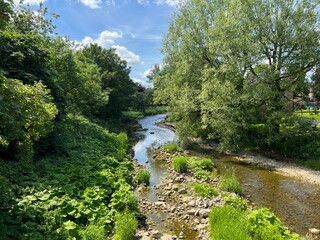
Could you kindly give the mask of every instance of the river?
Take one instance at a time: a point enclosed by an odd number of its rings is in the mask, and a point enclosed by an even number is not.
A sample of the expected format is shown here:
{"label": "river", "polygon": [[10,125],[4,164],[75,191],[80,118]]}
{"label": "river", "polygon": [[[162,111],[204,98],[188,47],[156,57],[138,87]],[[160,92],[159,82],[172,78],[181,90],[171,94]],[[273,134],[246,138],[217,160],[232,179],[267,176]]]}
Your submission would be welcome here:
{"label": "river", "polygon": [[[223,174],[227,171],[232,170],[239,180],[246,196],[258,207],[268,207],[292,230],[302,235],[306,235],[309,228],[320,228],[320,187],[312,184],[302,182],[292,178],[286,177],[275,172],[239,162],[232,157],[204,151],[202,154],[213,159],[219,173]],[[133,147],[135,153],[134,157],[141,164],[145,164],[151,174],[150,185],[150,189],[141,193],[138,197],[147,199],[152,202],[156,202],[158,190],[154,186],[160,184],[167,174],[166,165],[153,159],[153,150],[166,143],[177,141],[177,136],[171,130],[155,126],[157,122],[164,120],[166,115],[162,114],[144,118],[139,121],[142,127],[148,130],[136,133],[139,139],[138,143]],[[161,215],[157,216],[150,216],[157,223],[161,224],[161,220],[164,216]]]}

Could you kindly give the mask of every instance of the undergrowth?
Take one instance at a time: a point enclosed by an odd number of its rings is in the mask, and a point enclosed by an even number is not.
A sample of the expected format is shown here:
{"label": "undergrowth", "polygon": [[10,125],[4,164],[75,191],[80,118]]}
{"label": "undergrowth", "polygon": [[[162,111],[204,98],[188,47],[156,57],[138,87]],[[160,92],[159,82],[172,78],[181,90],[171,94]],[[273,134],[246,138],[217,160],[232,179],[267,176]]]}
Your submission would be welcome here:
{"label": "undergrowth", "polygon": [[125,134],[116,135],[80,116],[69,115],[68,117],[57,124],[54,131],[43,142],[38,144],[38,152],[37,161],[33,164],[25,165],[17,162],[0,160],[0,188],[1,192],[0,215],[0,239],[102,239],[111,234],[114,225],[116,213],[129,209],[132,213],[138,211],[137,201],[132,192],[131,181],[132,163],[126,159],[127,138]]}

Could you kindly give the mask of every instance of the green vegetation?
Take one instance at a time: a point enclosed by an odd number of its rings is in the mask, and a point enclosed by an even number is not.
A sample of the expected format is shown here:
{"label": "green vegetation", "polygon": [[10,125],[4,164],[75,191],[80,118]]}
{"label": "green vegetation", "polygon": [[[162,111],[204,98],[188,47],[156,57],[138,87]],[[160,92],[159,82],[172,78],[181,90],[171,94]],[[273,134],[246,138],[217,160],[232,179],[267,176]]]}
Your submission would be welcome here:
{"label": "green vegetation", "polygon": [[138,224],[138,223],[135,217],[132,213],[124,212],[126,213],[120,214],[116,217],[116,221],[115,228],[116,232],[114,236],[114,239],[117,240],[130,240],[134,239],[134,238]]}
{"label": "green vegetation", "polygon": [[[130,79],[130,69],[125,61],[116,54],[115,49],[106,49],[94,44],[75,48],[74,43],[55,33],[51,17],[43,6],[14,8],[13,1],[1,1],[0,38],[0,166],[0,239],[107,239],[112,236],[114,225],[121,226],[121,219],[116,221],[115,215],[131,214],[130,222],[134,223],[134,217],[138,210],[137,200],[133,194],[132,180],[133,164],[127,160],[128,140],[125,133],[116,134],[108,131],[106,126],[112,126],[121,132],[122,112],[135,107],[138,101],[137,93],[146,94],[144,90]],[[121,227],[116,232],[122,239]],[[131,228],[137,228],[131,223]]]}
{"label": "green vegetation", "polygon": [[303,118],[317,120],[315,121],[320,121],[320,111],[318,110],[300,110],[296,111],[297,112],[295,113],[299,116]]}
{"label": "green vegetation", "polygon": [[225,203],[225,205],[231,206],[235,208],[238,208],[243,210],[247,209],[247,207],[248,201],[244,198],[236,196],[237,197],[226,196],[224,197],[223,198],[223,199]]}
{"label": "green vegetation", "polygon": [[249,240],[250,238],[247,232],[248,232],[247,228],[248,228],[246,219],[244,213],[241,209],[230,207],[232,206],[227,206],[220,208],[213,208],[209,216],[210,229],[211,235],[211,240],[222,240],[220,239],[229,240]]}
{"label": "green vegetation", "polygon": [[177,143],[173,143],[169,144],[166,144],[162,146],[162,149],[167,152],[169,153],[173,153],[179,151],[180,149]]}
{"label": "green vegetation", "polygon": [[1,229],[2,239],[13,237],[22,239],[65,238],[77,238],[100,234],[103,228],[103,235],[110,235],[113,225],[115,212],[121,212],[127,209],[131,211],[137,211],[137,201],[132,194],[132,187],[128,184],[133,166],[126,158],[127,139],[124,134],[116,135],[110,133],[98,125],[94,124],[83,117],[68,115],[63,122],[56,124],[55,129],[38,147],[38,152],[47,152],[44,157],[42,153],[36,163],[26,165],[13,161],[1,160],[0,174],[1,178],[1,187],[5,194],[3,204],[5,208],[1,208]]}
{"label": "green vegetation", "polygon": [[234,174],[226,174],[228,175],[221,176],[220,181],[220,186],[221,190],[225,191],[232,192],[239,194],[243,193],[239,182]]}
{"label": "green vegetation", "polygon": [[219,195],[218,191],[214,188],[209,185],[210,184],[204,183],[195,183],[194,186],[194,191],[197,196],[199,196],[207,198],[211,198]]}
{"label": "green vegetation", "polygon": [[135,179],[135,180],[138,184],[142,184],[149,185],[150,181],[150,172],[148,170],[144,169],[139,169],[141,170],[138,170],[134,179]]}
{"label": "green vegetation", "polygon": [[174,157],[173,160],[172,165],[173,163],[173,168],[176,172],[181,173],[186,173],[188,171],[189,165],[188,161],[188,157],[182,156],[176,156],[178,157]]}
{"label": "green vegetation", "polygon": [[234,208],[230,206],[225,206],[221,208],[214,208],[210,214],[209,219],[210,224],[211,240],[218,240],[222,239],[231,240],[236,239],[243,240],[251,240],[285,239],[292,240],[297,239],[302,239],[296,234],[292,234],[274,214],[265,208],[254,210],[249,209],[246,211],[244,211],[239,208]]}
{"label": "green vegetation", "polygon": [[237,0],[217,1],[191,0],[179,7],[173,17],[163,43],[164,61],[162,70],[158,71],[153,81],[155,88],[155,103],[168,104],[168,115],[175,124],[177,132],[182,142],[187,142],[196,138],[217,143],[221,151],[248,148],[277,153],[291,158],[319,160],[320,133],[318,128],[297,116],[295,112],[301,101],[308,100],[308,89],[312,84],[316,96],[319,96],[319,63],[320,35],[318,2],[314,0],[309,1],[277,0],[268,1],[258,0],[243,2]]}

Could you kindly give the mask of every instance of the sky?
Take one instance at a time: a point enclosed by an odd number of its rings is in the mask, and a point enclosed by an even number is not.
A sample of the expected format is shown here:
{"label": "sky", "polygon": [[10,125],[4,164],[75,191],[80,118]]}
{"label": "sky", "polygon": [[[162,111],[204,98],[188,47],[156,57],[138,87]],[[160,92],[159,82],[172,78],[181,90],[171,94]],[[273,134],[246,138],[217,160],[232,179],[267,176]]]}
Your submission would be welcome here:
{"label": "sky", "polygon": [[[170,18],[181,0],[24,0],[24,3],[28,3],[32,5],[36,5],[42,2],[48,9],[50,13],[58,14],[60,17],[52,22],[57,26],[56,32],[61,36],[68,37],[70,40],[85,44],[96,43],[106,48],[114,47],[121,58],[126,60],[131,69],[130,77],[136,82],[148,86],[146,77],[151,68],[156,64],[161,64],[162,59],[161,48],[161,41],[168,28]],[[14,1],[19,3],[19,0]]]}

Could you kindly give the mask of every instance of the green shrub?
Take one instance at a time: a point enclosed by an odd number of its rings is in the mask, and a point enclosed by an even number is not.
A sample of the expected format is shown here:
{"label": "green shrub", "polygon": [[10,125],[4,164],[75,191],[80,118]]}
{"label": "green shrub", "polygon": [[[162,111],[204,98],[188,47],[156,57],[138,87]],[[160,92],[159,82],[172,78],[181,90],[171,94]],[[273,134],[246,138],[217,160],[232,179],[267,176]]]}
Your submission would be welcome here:
{"label": "green shrub", "polygon": [[213,163],[211,159],[205,158],[201,158],[203,159],[198,160],[196,164],[198,167],[204,170],[208,171],[212,171],[214,166],[213,167]]}
{"label": "green shrub", "polygon": [[104,227],[99,225],[93,224],[89,224],[86,228],[80,231],[80,233],[81,239],[86,240],[101,240],[105,239],[104,232]]}
{"label": "green shrub", "polygon": [[211,212],[209,216],[210,230],[211,236],[211,240],[247,240],[251,239],[247,232],[247,224],[245,214],[241,209],[230,207],[232,206],[225,206],[221,208],[214,208]]}
{"label": "green shrub", "polygon": [[220,186],[221,190],[225,191],[232,192],[239,194],[243,193],[239,182],[234,174],[226,174],[228,175],[221,176],[220,181]]}
{"label": "green shrub", "polygon": [[173,167],[176,172],[182,173],[186,173],[188,170],[189,166],[188,162],[188,157],[182,156],[177,156],[179,157],[174,157],[173,162]]}
{"label": "green shrub", "polygon": [[133,214],[126,211],[126,212],[122,214],[118,214],[116,218],[115,228],[115,232],[114,239],[117,240],[133,240],[136,233],[136,228],[137,230],[138,223],[134,215]]}
{"label": "green shrub", "polygon": [[223,199],[225,203],[225,205],[227,205],[231,206],[235,208],[239,208],[243,210],[245,210],[247,207],[248,201],[246,199],[239,197],[233,197],[227,196],[223,198]]}
{"label": "green shrub", "polygon": [[149,171],[144,169],[139,169],[141,170],[138,170],[134,179],[135,179],[135,180],[138,184],[142,184],[142,183],[146,185],[149,185],[150,181],[150,173]]}
{"label": "green shrub", "polygon": [[215,196],[218,196],[219,194],[217,190],[209,185],[210,184],[204,183],[197,183],[195,184],[194,185],[194,191],[196,195],[207,198],[211,198]]}
{"label": "green shrub", "polygon": [[248,230],[253,240],[273,240],[288,239],[292,240],[297,239],[302,239],[296,234],[292,234],[283,224],[269,209],[265,208],[260,209],[251,211],[247,216],[248,226]]}
{"label": "green shrub", "polygon": [[171,153],[179,151],[179,146],[175,143],[171,143],[173,144],[164,144],[166,145],[162,146],[162,149],[169,153]]}

